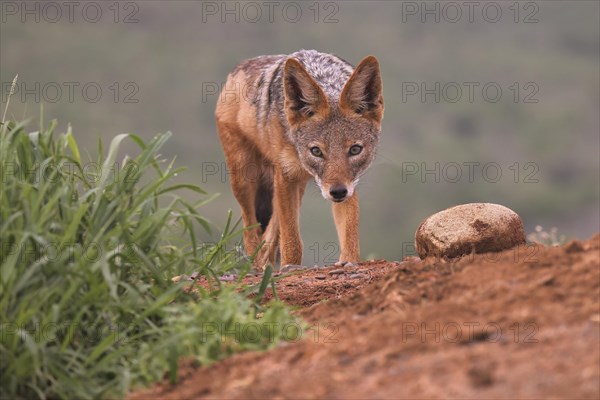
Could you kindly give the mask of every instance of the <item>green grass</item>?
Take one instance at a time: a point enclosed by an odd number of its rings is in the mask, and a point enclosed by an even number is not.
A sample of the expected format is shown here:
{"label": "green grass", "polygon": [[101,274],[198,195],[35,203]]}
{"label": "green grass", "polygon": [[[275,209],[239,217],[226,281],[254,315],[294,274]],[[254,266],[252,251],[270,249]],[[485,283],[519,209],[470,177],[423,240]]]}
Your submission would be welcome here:
{"label": "green grass", "polygon": [[[216,276],[235,269],[243,275],[251,266],[234,252],[227,250],[227,244],[239,238],[241,229],[229,218],[217,244],[198,243],[196,232],[213,229],[197,210],[210,198],[196,185],[170,183],[180,169],[159,160],[158,151],[171,134],[160,134],[146,144],[138,136],[127,134],[115,136],[105,152],[101,141],[96,155],[85,160],[70,129],[56,136],[54,122],[28,134],[25,123],[5,123],[0,130],[0,328],[1,398],[120,398],[135,387],[148,384],[166,376],[174,382],[179,358],[189,356],[205,364],[246,349],[267,349],[285,337],[284,325],[296,322],[282,303],[275,301],[265,306],[260,304],[267,286],[273,284],[269,268],[260,286],[253,288],[223,286]],[[190,281],[173,282],[172,277],[194,272],[206,278],[213,289],[189,291]],[[141,149],[135,158],[119,155],[120,148],[127,140],[134,143]],[[183,190],[195,192],[199,200],[192,204],[178,195]],[[247,297],[251,290],[258,294],[253,301]]]}

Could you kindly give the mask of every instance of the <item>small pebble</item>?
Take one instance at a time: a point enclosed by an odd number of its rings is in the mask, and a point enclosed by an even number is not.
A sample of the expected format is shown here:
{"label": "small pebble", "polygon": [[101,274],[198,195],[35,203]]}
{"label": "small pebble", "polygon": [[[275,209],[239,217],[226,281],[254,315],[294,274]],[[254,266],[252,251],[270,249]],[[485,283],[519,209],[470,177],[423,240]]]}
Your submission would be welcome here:
{"label": "small pebble", "polygon": [[349,277],[351,279],[357,279],[362,278],[366,275],[359,273],[353,273],[355,274],[350,274]]}
{"label": "small pebble", "polygon": [[335,269],[337,270],[333,270],[328,273],[331,275],[338,275],[345,274],[345,270],[341,269]]}
{"label": "small pebble", "polygon": [[347,267],[345,268],[355,267],[358,265],[356,264],[351,262],[339,261],[335,263],[334,266],[339,267]]}

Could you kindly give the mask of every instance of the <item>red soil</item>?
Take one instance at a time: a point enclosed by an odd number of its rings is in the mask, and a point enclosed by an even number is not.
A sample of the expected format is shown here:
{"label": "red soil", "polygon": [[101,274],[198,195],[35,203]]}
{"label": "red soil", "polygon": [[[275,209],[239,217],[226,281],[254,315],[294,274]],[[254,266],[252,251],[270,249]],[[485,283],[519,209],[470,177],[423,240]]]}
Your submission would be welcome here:
{"label": "red soil", "polygon": [[585,242],[572,242],[560,248],[522,246],[502,253],[469,256],[453,262],[431,259],[398,263],[381,261],[367,262],[345,270],[335,267],[306,271],[280,280],[276,286],[281,300],[302,307],[297,311],[312,327],[305,340],[283,344],[271,351],[239,354],[208,367],[194,367],[191,362],[182,364],[179,381],[174,387],[165,382],[131,395],[133,399],[162,398],[473,398],[600,398],[600,234]]}

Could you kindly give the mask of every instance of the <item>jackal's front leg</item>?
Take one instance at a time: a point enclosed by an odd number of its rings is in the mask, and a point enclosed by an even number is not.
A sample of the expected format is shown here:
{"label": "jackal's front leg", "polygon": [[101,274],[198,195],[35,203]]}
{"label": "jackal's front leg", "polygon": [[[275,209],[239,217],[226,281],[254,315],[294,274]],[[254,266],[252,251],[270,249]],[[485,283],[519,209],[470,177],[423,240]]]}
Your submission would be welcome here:
{"label": "jackal's front leg", "polygon": [[278,168],[275,173],[274,180],[274,208],[279,220],[279,245],[281,257],[281,267],[289,264],[298,265],[302,262],[303,243],[300,236],[299,223],[300,193],[301,193],[302,183],[285,174],[282,170]]}
{"label": "jackal's front leg", "polygon": [[333,203],[333,214],[341,249],[339,263],[360,262],[359,247],[359,212],[358,193],[355,192],[352,196],[342,203]]}

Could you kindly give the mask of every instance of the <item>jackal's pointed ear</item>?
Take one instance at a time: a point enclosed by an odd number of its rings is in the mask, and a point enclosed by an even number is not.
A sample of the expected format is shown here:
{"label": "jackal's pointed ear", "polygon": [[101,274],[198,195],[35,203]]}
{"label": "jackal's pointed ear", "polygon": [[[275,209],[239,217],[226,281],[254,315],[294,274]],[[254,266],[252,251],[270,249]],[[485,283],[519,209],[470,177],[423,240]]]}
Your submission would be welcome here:
{"label": "jackal's pointed ear", "polygon": [[329,111],[329,105],[326,97],[323,91],[309,74],[298,60],[291,58],[285,62],[283,78],[284,82],[285,111],[288,121],[292,126],[297,124],[316,115],[322,115]]}
{"label": "jackal's pointed ear", "polygon": [[380,74],[379,61],[373,56],[367,56],[358,65],[345,85],[340,98],[340,108],[345,112],[355,113],[378,122],[382,121],[384,108],[382,89],[382,82]]}

